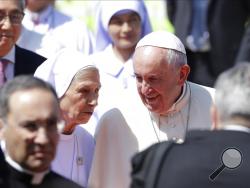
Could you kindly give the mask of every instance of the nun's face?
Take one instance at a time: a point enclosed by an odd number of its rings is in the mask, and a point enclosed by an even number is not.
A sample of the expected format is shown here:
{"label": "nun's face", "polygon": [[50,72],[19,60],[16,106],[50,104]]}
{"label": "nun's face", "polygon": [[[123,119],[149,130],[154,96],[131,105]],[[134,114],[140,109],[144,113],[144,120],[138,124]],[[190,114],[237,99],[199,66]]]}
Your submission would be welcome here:
{"label": "nun's face", "polygon": [[138,41],[140,40],[141,36],[141,20],[138,14],[132,11],[127,13],[115,15],[111,17],[108,27],[108,32],[110,37],[111,37],[113,44],[116,48],[124,50],[125,49],[127,50],[135,47]]}
{"label": "nun's face", "polygon": [[62,113],[62,115],[66,123],[66,127],[68,125],[74,125],[87,123],[93,113],[94,109],[97,105],[98,95],[100,87],[100,80],[98,70],[94,68],[89,68],[82,70],[77,73],[77,74],[70,85],[68,89],[61,99],[60,102],[60,106]]}

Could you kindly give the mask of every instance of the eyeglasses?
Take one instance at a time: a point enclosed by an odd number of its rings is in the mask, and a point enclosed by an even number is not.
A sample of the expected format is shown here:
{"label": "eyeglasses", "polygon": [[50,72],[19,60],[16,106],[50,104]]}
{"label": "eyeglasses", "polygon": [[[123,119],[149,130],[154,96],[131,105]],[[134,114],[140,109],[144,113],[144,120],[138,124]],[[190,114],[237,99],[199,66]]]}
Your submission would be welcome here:
{"label": "eyeglasses", "polygon": [[25,14],[22,12],[14,12],[7,14],[3,13],[5,12],[0,12],[0,22],[1,24],[4,23],[5,19],[8,17],[10,22],[13,24],[21,24],[22,21]]}

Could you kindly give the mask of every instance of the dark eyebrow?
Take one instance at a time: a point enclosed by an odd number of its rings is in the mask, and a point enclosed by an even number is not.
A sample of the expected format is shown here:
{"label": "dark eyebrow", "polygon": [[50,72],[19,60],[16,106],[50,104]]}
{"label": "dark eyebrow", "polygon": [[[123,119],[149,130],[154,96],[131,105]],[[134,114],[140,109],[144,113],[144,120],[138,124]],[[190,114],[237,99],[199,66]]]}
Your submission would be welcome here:
{"label": "dark eyebrow", "polygon": [[[14,13],[24,13],[20,10],[18,9],[14,9],[10,11],[9,14]],[[6,11],[1,9],[0,8],[0,13],[6,13]]]}
{"label": "dark eyebrow", "polygon": [[24,14],[21,10],[17,9],[15,10],[13,10],[9,13],[19,13]]}

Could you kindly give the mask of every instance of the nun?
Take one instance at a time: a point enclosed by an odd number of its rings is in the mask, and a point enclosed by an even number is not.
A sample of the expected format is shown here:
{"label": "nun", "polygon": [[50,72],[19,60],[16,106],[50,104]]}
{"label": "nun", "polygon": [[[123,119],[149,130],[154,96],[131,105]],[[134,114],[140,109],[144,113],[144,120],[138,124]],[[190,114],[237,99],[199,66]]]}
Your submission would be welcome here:
{"label": "nun", "polygon": [[134,52],[135,47],[138,41],[144,36],[152,31],[152,30],[147,10],[143,0],[126,0],[124,1],[101,1],[99,5],[99,9],[97,15],[97,21],[96,19],[97,26],[95,52],[92,57],[93,60],[96,64],[99,69],[109,75],[114,79],[119,80],[120,84],[123,88],[127,88],[129,83],[129,79],[133,74],[133,70],[132,65],[131,58]]}
{"label": "nun", "polygon": [[97,106],[98,95],[100,87],[99,72],[97,68],[91,63],[90,59],[79,52],[67,49],[63,49],[54,56],[45,61],[43,64],[38,67],[34,75],[50,83],[55,89],[59,98],[61,114],[64,121],[65,125],[61,134],[55,159],[52,164],[52,170],[74,181],[80,185],[86,188],[92,160],[94,148],[95,146],[93,137],[83,128],[78,125],[87,123],[92,115],[96,106]]}
{"label": "nun", "polygon": [[[137,96],[133,67],[131,59],[138,41],[144,36],[152,31],[152,29],[148,13],[143,0],[125,0],[123,1],[100,1],[98,5],[97,17],[95,53],[90,56],[91,59],[100,71],[101,75],[102,90],[100,94],[98,109],[96,112],[95,119],[92,117],[90,122],[92,130],[91,131],[94,135],[96,131],[95,127],[98,121],[105,112],[115,107],[117,103],[119,103],[125,99],[121,96],[127,95],[123,92],[136,93],[133,95]],[[112,101],[107,99],[112,98]]]}

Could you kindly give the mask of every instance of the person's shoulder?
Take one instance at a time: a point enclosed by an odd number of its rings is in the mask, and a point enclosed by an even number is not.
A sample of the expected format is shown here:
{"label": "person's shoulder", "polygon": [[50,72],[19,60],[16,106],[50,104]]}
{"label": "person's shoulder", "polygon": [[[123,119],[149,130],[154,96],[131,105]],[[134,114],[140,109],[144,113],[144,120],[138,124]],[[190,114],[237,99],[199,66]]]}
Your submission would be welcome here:
{"label": "person's shoulder", "polygon": [[215,92],[215,89],[214,88],[202,85],[191,82],[188,81],[187,83],[193,88],[199,90],[205,90],[211,92]]}
{"label": "person's shoulder", "polygon": [[101,116],[99,121],[98,122],[97,127],[95,133],[95,137],[98,137],[99,133],[101,132],[105,134],[107,133],[116,135],[124,128],[128,126],[123,114],[121,110],[115,107],[108,110]]}
{"label": "person's shoulder", "polygon": [[86,144],[89,143],[94,143],[94,139],[92,135],[85,129],[86,128],[81,127],[85,125],[78,125],[75,130],[75,134],[82,139],[83,139]]}
{"label": "person's shoulder", "polygon": [[44,187],[46,186],[46,188],[53,188],[57,187],[64,188],[82,188],[81,186],[70,180],[64,177],[53,171],[51,171],[45,178],[44,182],[45,186]]}
{"label": "person's shoulder", "polygon": [[36,53],[29,50],[23,48],[17,45],[15,45],[16,51],[16,56],[22,56],[27,58],[28,59],[38,60],[38,59],[42,62],[46,60],[46,58]]}
{"label": "person's shoulder", "polygon": [[111,61],[113,64],[113,60],[112,62],[111,59],[112,56],[104,50],[105,51],[100,51],[92,53],[90,56],[91,61],[97,66],[100,71],[104,71],[104,73],[106,69],[109,69],[109,67],[107,67],[107,63],[109,63]]}
{"label": "person's shoulder", "polygon": [[196,140],[201,140],[208,137],[213,137],[211,136],[216,135],[215,131],[209,130],[189,130],[187,133],[186,138],[184,143],[187,144],[195,142],[193,141]]}
{"label": "person's shoulder", "polygon": [[199,96],[209,97],[213,99],[214,98],[215,90],[214,88],[208,87],[203,85],[195,84],[197,83],[187,82],[190,87],[192,94],[196,96],[196,95]]}
{"label": "person's shoulder", "polygon": [[61,24],[67,22],[68,22],[72,20],[72,17],[64,13],[63,12],[56,9],[53,10],[54,12],[55,21],[58,22],[58,20]]}

